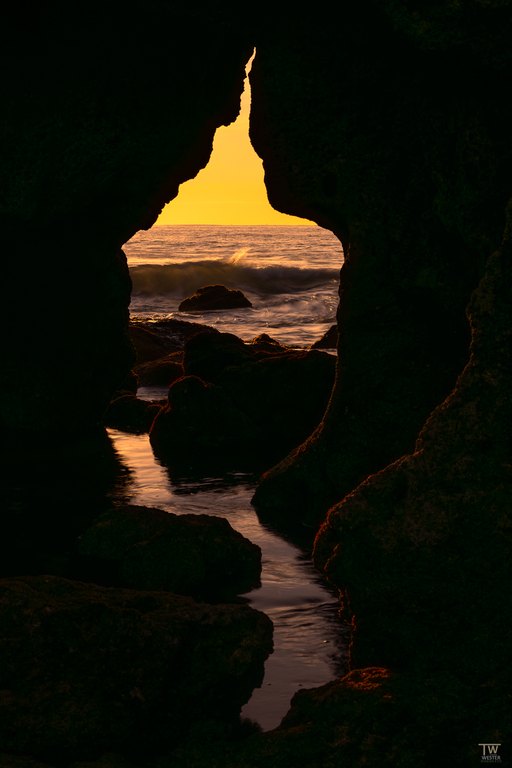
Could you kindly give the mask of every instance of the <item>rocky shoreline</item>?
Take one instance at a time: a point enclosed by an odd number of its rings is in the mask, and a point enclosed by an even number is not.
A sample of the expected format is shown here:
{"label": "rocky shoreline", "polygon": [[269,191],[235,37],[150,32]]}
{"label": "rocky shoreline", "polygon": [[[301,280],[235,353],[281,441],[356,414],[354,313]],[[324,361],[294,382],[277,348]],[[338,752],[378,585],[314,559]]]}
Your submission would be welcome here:
{"label": "rocky shoreline", "polygon": [[[136,363],[123,389],[116,393],[105,414],[105,425],[139,433],[148,432],[156,456],[173,471],[263,471],[283,458],[312,432],[326,409],[334,382],[336,359],[334,355],[316,349],[298,350],[283,346],[264,333],[248,343],[230,333],[221,333],[212,327],[170,319],[146,324],[139,322],[131,324],[131,336],[135,347]],[[169,387],[167,401],[147,401],[137,397],[137,386],[156,385]]]}

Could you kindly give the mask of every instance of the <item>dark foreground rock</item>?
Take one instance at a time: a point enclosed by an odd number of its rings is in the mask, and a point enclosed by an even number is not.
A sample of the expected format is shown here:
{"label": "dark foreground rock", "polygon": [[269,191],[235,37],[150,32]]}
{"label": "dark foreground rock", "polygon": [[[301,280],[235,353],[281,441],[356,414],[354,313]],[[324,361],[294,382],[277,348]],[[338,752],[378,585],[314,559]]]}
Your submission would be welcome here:
{"label": "dark foreground rock", "polygon": [[83,561],[80,567],[92,580],[114,585],[141,589],[169,591],[202,599],[222,599],[241,594],[259,585],[261,570],[261,549],[231,527],[227,519],[206,515],[174,515],[159,509],[135,506],[127,506],[104,513],[80,538],[79,553]]}
{"label": "dark foreground rock", "polygon": [[[470,694],[452,676],[434,673],[422,680],[414,683],[407,677],[378,666],[354,670],[342,678],[318,688],[300,691],[293,697],[289,711],[278,728],[269,732],[248,734],[245,738],[230,741],[215,739],[189,739],[169,754],[160,758],[157,764],[158,768],[294,768],[301,766],[312,768],[426,768],[453,765],[460,768],[481,764],[482,749],[474,735],[484,730],[490,741],[499,743],[502,739],[498,732],[477,716],[482,714],[482,705],[476,708]],[[131,768],[114,755],[97,764],[87,765],[82,768]],[[502,743],[498,751],[503,765],[507,765],[510,752],[507,743]],[[143,766],[153,768],[153,764],[146,760]]]}
{"label": "dark foreground rock", "polygon": [[241,366],[259,359],[257,354],[258,350],[251,344],[247,344],[239,337],[230,333],[220,333],[214,336],[206,334],[197,334],[186,343],[183,355],[183,366],[185,375],[197,376],[207,382],[214,382],[226,369]]}
{"label": "dark foreground rock", "polygon": [[214,336],[197,335],[185,346],[184,357],[185,376],[173,384],[169,390],[168,405],[160,411],[152,425],[150,437],[155,452],[168,466],[179,468],[206,468],[252,470],[271,466],[308,435],[320,421],[327,405],[334,379],[336,361],[332,355],[318,351],[284,351],[278,346],[276,352],[269,349],[272,345],[246,344],[231,334],[219,334]]}
{"label": "dark foreground rock", "polygon": [[503,674],[512,634],[512,599],[507,586],[512,580],[512,516],[511,512],[512,482],[510,428],[512,421],[512,333],[510,319],[512,272],[512,246],[510,242],[490,259],[487,273],[473,298],[469,310],[473,331],[471,358],[451,395],[432,414],[421,433],[414,452],[371,477],[331,510],[318,535],[315,548],[315,562],[338,587],[344,590],[357,621],[357,637],[353,647],[357,665],[380,662],[397,667],[419,669],[445,667],[478,684]]}
{"label": "dark foreground rock", "polygon": [[172,383],[183,375],[183,370],[182,359],[183,355],[181,350],[178,350],[162,357],[136,366],[135,371],[139,386],[170,386]]}
{"label": "dark foreground rock", "polygon": [[454,765],[458,768],[480,764],[481,748],[475,735],[484,726],[473,717],[470,698],[456,681],[447,676],[433,674],[423,680],[422,684],[412,685],[408,679],[384,668],[372,667],[353,671],[343,678],[316,689],[305,690],[295,694],[289,711],[278,728],[266,733],[253,735],[239,743],[209,745],[208,752],[201,743],[190,743],[178,750],[162,765],[166,768],[263,768],[295,768],[300,765],[309,768],[398,768],[425,768]]}
{"label": "dark foreground rock", "polygon": [[141,399],[131,394],[123,394],[113,400],[107,409],[103,420],[105,425],[108,427],[138,434],[149,432],[152,423],[155,417],[161,408],[161,404],[154,402]]}
{"label": "dark foreground rock", "polygon": [[[509,586],[512,581],[512,484],[510,426],[512,422],[512,331],[510,309],[512,302],[512,228],[507,230],[504,246],[489,259],[486,273],[468,308],[472,329],[471,357],[452,394],[431,414],[417,441],[416,450],[365,481],[330,511],[316,539],[315,563],[343,593],[346,611],[355,619],[351,662],[357,666],[382,663],[402,671],[410,686],[418,688],[434,673],[438,676],[437,695],[440,701],[452,701],[453,712],[472,714],[454,728],[452,713],[444,711],[440,724],[459,746],[459,765],[470,765],[469,750],[465,760],[462,739],[468,742],[473,734],[487,734],[473,742],[489,741],[510,745],[510,696],[512,677],[508,660],[512,641],[512,599]],[[411,705],[421,713],[421,697]]]}
{"label": "dark foreground rock", "polygon": [[55,768],[55,766],[51,766],[47,763],[43,763],[28,756],[7,754],[3,752],[0,752],[0,764],[1,768]]}
{"label": "dark foreground rock", "polygon": [[130,337],[135,349],[137,365],[164,357],[169,354],[182,351],[187,341],[198,333],[209,334],[218,334],[217,330],[209,325],[170,318],[146,323],[139,321],[130,323]]}
{"label": "dark foreground rock", "polygon": [[138,365],[164,356],[170,351],[168,347],[173,347],[172,352],[176,346],[163,336],[157,333],[145,325],[137,323],[131,323],[129,327],[129,332],[130,340],[134,347],[135,351],[135,363]]}
{"label": "dark foreground rock", "polygon": [[253,305],[240,290],[230,289],[222,285],[210,285],[199,288],[192,296],[188,297],[181,302],[179,306],[179,311],[187,312],[192,311],[219,310],[239,308],[249,308]]}
{"label": "dark foreground rock", "polygon": [[0,452],[2,459],[0,510],[0,577],[24,574],[53,574],[68,575],[71,569],[77,537],[100,514],[112,505],[112,496],[119,500],[129,500],[131,475],[103,427],[86,433],[79,433],[64,441],[61,436],[53,442],[46,435],[38,440],[33,436],[22,441],[4,433],[0,439]]}
{"label": "dark foreground rock", "polygon": [[[197,334],[218,334],[217,330],[210,326],[198,323],[172,319],[144,323],[143,321],[132,322],[129,329],[130,337],[135,353],[135,363],[131,373],[130,384],[130,392],[135,395],[139,386],[168,386],[183,374],[183,352],[186,342]],[[127,392],[124,385],[117,393],[114,399]],[[132,384],[133,378],[136,383]]]}
{"label": "dark foreground rock", "polygon": [[0,692],[0,741],[4,752],[32,756],[44,762],[93,759],[108,751],[145,758],[181,740],[193,724],[203,721],[225,725],[237,721],[240,708],[261,680],[264,660],[271,651],[271,620],[244,605],[205,605],[168,593],[110,589],[52,577],[30,577],[0,581]]}
{"label": "dark foreground rock", "polygon": [[171,319],[154,322],[131,322],[129,329],[130,339],[134,349],[135,363],[132,370],[114,394],[103,415],[102,422],[105,426],[133,433],[147,433],[161,404],[137,398],[138,386],[169,386],[183,375],[183,351],[186,341],[199,333],[205,335],[218,333],[214,328],[201,324]]}

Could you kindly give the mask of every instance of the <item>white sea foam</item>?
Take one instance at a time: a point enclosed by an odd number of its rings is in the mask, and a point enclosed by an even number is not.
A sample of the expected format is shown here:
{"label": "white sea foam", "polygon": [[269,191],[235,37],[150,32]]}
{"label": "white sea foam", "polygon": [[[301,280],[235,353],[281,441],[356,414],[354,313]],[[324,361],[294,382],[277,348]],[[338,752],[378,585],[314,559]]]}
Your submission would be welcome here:
{"label": "white sea foam", "polygon": [[186,319],[191,316],[177,312],[180,301],[202,286],[216,284],[244,291],[253,304],[252,310],[194,313],[194,320],[207,323],[248,340],[264,331],[283,343],[298,347],[310,346],[334,322],[338,300],[339,271],[343,260],[341,245],[332,233],[318,227],[272,226],[227,227],[223,226],[160,226],[146,232],[140,232],[125,245],[133,287],[131,313],[134,319],[154,320],[175,317]]}
{"label": "white sea foam", "polygon": [[232,257],[226,261],[221,259],[193,260],[164,265],[158,264],[135,265],[130,270],[134,293],[160,295],[170,294],[182,298],[202,286],[214,284],[222,284],[229,288],[236,288],[253,292],[261,295],[295,293],[322,287],[337,287],[339,270],[298,267],[283,265],[258,266],[247,262],[240,263],[241,257],[234,261]]}

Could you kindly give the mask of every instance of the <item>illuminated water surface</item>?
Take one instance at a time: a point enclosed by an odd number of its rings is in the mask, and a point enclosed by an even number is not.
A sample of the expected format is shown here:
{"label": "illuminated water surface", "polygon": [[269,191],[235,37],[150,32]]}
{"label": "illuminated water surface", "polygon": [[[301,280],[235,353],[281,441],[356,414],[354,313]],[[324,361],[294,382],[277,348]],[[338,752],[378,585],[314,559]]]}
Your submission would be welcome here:
{"label": "illuminated water surface", "polygon": [[250,502],[254,489],[254,481],[250,476],[238,475],[220,479],[212,478],[196,482],[173,484],[166,470],[154,457],[147,435],[133,435],[114,430],[108,431],[123,462],[131,470],[130,503],[161,508],[176,514],[209,514],[226,517],[233,527],[262,549],[262,586],[244,596],[253,607],[266,613],[274,623],[274,651],[266,663],[263,683],[243,709],[242,715],[256,721],[265,731],[277,726],[288,709],[291,698],[298,689],[322,685],[342,673],[346,650],[345,641],[346,635],[339,620],[336,596],[323,584],[308,558],[296,547],[265,527],[260,523]]}

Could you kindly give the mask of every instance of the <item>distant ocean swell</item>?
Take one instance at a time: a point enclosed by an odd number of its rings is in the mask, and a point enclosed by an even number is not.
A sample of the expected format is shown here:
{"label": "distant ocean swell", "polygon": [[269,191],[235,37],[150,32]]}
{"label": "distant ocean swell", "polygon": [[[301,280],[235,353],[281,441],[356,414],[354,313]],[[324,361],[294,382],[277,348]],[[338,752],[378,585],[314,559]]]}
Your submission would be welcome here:
{"label": "distant ocean swell", "polygon": [[181,262],[163,265],[159,264],[146,264],[131,266],[130,271],[134,293],[141,295],[175,295],[184,297],[203,285],[222,284],[229,288],[236,288],[262,295],[300,292],[322,287],[329,283],[336,284],[339,278],[339,269],[315,268],[275,265],[263,266],[252,266],[246,261],[212,259],[208,260]]}

